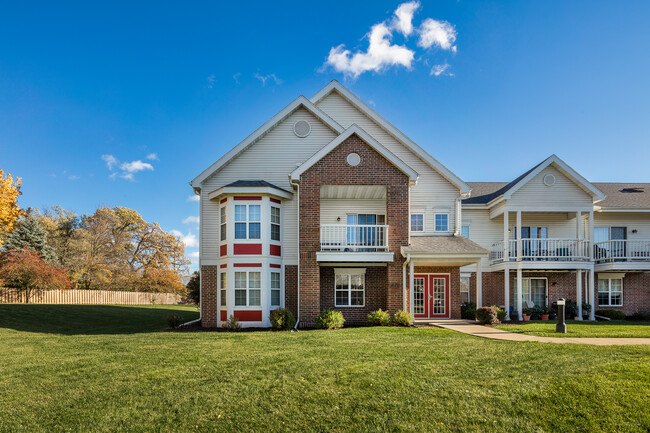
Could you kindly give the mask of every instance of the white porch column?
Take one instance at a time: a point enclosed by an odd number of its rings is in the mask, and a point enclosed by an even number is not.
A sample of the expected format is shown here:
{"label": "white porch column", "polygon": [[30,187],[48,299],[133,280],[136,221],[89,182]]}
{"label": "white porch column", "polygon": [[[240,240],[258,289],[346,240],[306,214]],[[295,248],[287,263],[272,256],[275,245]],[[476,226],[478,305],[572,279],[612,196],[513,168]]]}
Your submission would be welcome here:
{"label": "white porch column", "polygon": [[481,307],[482,305],[482,273],[481,262],[479,261],[476,265],[476,288],[477,304],[477,308]]}
{"label": "white porch column", "polygon": [[582,233],[582,225],[581,218],[582,212],[577,210],[576,215],[576,237],[577,239],[581,239],[583,238]]}
{"label": "white porch column", "polygon": [[517,261],[521,261],[522,255],[521,224],[522,224],[521,217],[521,211],[517,211],[516,214],[516,222],[517,228],[516,226],[517,248]]}
{"label": "white porch column", "polygon": [[506,269],[504,271],[504,297],[505,299],[506,321],[510,321],[510,315],[509,311],[510,305],[510,296],[509,291],[510,293],[509,284],[509,270],[506,265]]}
{"label": "white porch column", "polygon": [[518,320],[521,321],[523,320],[522,312],[523,296],[522,289],[523,291],[522,275],[522,271],[521,267],[517,267],[517,304]]}
{"label": "white porch column", "polygon": [[507,262],[509,258],[509,238],[508,234],[509,226],[509,212],[506,210],[503,215],[504,221],[503,234],[504,234],[503,238],[504,242],[503,249],[503,258],[504,262]]}
{"label": "white porch column", "polygon": [[409,296],[410,300],[410,313],[413,314],[414,308],[414,298],[413,294],[414,282],[414,261],[412,258],[409,263],[409,286],[411,295]]}
{"label": "white porch column", "polygon": [[582,302],[583,304],[582,295],[582,270],[578,269],[576,272],[576,300],[578,312],[578,320],[583,320],[582,317]]}
{"label": "white porch column", "polygon": [[406,263],[404,263],[403,268],[403,311],[407,311],[407,281],[406,276],[407,272]]}
{"label": "white porch column", "polygon": [[595,297],[595,276],[594,269],[593,266],[590,270],[589,287],[589,302],[591,306],[590,315],[589,320],[594,321],[595,319],[596,300]]}
{"label": "white porch column", "polygon": [[[589,214],[589,240],[588,238],[589,244],[588,242],[589,248],[589,256],[592,261],[594,260],[594,249],[593,245],[594,241],[594,213],[592,209]],[[592,305],[592,312],[593,310],[593,303]]]}

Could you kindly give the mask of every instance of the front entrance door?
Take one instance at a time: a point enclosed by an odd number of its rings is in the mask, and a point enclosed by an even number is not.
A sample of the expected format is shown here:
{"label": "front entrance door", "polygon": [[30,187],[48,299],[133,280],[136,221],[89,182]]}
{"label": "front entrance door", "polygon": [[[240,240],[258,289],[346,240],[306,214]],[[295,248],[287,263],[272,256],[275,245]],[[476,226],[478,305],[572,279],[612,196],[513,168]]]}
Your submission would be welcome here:
{"label": "front entrance door", "polygon": [[414,309],[413,313],[415,318],[449,318],[450,309],[449,282],[449,275],[437,274],[414,274],[413,301]]}

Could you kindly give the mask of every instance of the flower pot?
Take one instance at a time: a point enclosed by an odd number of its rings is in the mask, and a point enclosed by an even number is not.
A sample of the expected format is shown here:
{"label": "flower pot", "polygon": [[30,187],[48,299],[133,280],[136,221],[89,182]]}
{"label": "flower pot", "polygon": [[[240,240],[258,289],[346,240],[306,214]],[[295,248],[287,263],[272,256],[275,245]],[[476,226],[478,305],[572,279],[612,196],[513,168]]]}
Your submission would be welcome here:
{"label": "flower pot", "polygon": [[523,321],[530,321],[530,317],[531,318],[529,315],[523,314],[522,313]]}
{"label": "flower pot", "polygon": [[541,320],[546,321],[544,320],[549,320],[549,314],[542,314],[541,316]]}

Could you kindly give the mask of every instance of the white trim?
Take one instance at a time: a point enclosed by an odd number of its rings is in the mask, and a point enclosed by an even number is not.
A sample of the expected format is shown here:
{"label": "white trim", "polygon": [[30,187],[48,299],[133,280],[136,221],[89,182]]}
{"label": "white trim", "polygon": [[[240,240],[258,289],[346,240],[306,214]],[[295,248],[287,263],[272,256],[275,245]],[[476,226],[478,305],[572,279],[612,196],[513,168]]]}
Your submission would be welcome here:
{"label": "white trim", "polygon": [[322,252],[316,252],[316,258],[318,262],[394,262],[394,252],[326,252],[320,251]]}
{"label": "white trim", "polygon": [[[599,299],[599,293],[601,293],[599,289],[599,285],[598,283],[596,289],[597,303],[598,307],[624,307],[623,297],[624,299],[624,281],[623,283],[624,278],[612,278],[608,276],[601,278],[601,274],[599,272],[597,279],[598,282],[608,280],[608,291],[605,293],[608,293],[608,304],[600,304]],[[612,280],[621,280],[620,295],[620,304],[611,304],[612,292],[612,283],[611,285]]]}
{"label": "white trim", "polygon": [[219,170],[260,138],[264,136],[266,133],[300,107],[303,107],[309,111],[326,125],[339,134],[343,132],[344,128],[332,119],[325,113],[310,101],[301,95],[260,127],[254,132],[210,166],[189,183],[193,188],[199,188],[203,181]]}
{"label": "white trim", "polygon": [[365,142],[372,147],[385,158],[400,170],[408,176],[411,182],[416,182],[418,178],[418,173],[401,160],[373,138],[356,124],[353,124],[323,148],[322,148],[290,174],[290,181],[299,181],[302,174],[328,154],[354,133]]}
{"label": "white trim", "polygon": [[469,194],[471,190],[469,186],[442,164],[434,158],[395,127],[369,107],[362,101],[337,81],[333,80],[326,86],[313,96],[310,101],[315,104],[333,91],[337,91],[340,95],[364,114],[375,122],[386,131],[434,169],[449,181],[460,189],[461,194]]}
{"label": "white trim", "polygon": [[[434,231],[436,233],[448,233],[449,231],[450,224],[449,223],[450,218],[449,217],[449,212],[441,211],[435,211],[434,214],[434,221],[433,219]],[[436,217],[439,215],[443,215],[447,217],[446,226],[446,230],[437,230],[436,223]]]}
{"label": "white trim", "polygon": [[[334,289],[334,305],[338,308],[361,308],[365,307],[366,293],[366,282],[365,278],[366,272],[366,268],[335,268]],[[352,276],[362,276],[363,286],[363,300],[362,305],[351,305],[352,292],[359,292],[359,290],[352,290],[352,284],[351,280]],[[339,292],[347,292],[348,305],[341,305],[337,304],[336,299],[337,290],[336,277],[338,275],[343,275],[347,276],[347,290],[342,290]]]}
{"label": "white trim", "polygon": [[334,271],[335,275],[350,274],[358,275],[361,274],[366,274],[366,268],[335,268]]}
{"label": "white trim", "polygon": [[[417,211],[415,212],[410,212],[409,217],[409,229],[410,233],[425,233],[426,221],[425,211]],[[411,219],[413,215],[421,215],[422,217],[422,230],[413,230],[412,225]]]}

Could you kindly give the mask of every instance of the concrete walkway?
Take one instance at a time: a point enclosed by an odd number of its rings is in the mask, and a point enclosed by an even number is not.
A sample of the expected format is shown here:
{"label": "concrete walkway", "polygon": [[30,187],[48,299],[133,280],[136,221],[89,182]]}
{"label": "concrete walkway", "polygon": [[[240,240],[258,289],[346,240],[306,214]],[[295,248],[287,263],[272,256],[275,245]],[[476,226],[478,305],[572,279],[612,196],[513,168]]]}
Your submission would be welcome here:
{"label": "concrete walkway", "polygon": [[560,343],[587,344],[600,346],[619,345],[650,345],[650,338],[595,338],[551,337],[544,337],[513,333],[490,327],[480,325],[475,322],[467,320],[452,320],[416,320],[416,325],[426,325],[438,327],[470,335],[497,340],[508,341],[528,341],[552,343]]}

